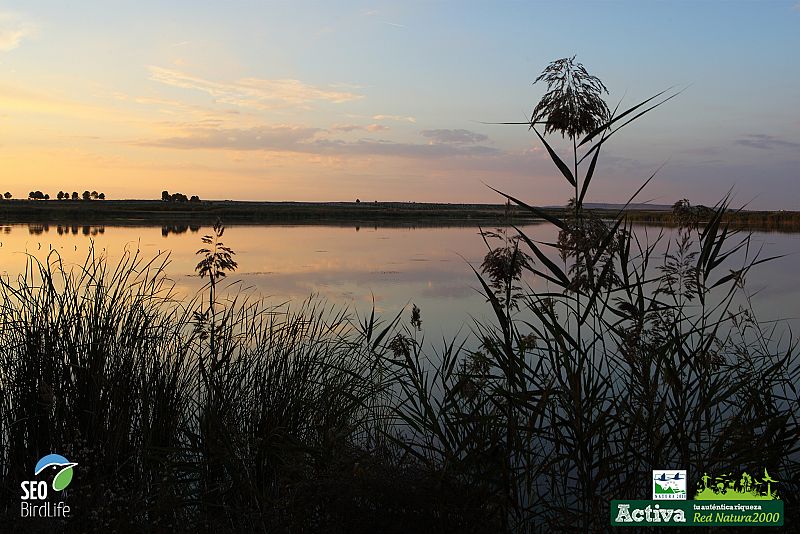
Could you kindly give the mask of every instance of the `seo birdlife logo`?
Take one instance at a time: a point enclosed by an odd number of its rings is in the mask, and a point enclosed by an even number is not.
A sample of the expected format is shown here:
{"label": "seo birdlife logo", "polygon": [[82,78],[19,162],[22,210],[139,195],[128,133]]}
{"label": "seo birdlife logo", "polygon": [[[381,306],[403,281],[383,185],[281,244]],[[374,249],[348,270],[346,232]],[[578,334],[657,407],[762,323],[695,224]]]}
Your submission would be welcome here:
{"label": "seo birdlife logo", "polygon": [[28,480],[21,483],[22,494],[21,499],[21,517],[65,517],[69,515],[70,509],[63,501],[56,503],[48,500],[49,487],[56,492],[61,492],[67,488],[73,480],[74,468],[77,464],[58,454],[48,454],[38,460],[34,469],[35,480]]}

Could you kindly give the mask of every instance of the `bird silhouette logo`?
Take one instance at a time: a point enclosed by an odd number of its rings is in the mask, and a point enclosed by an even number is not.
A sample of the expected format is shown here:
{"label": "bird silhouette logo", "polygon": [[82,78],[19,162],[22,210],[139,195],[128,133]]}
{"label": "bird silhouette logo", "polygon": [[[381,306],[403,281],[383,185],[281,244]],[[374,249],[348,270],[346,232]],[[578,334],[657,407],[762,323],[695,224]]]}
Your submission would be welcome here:
{"label": "bird silhouette logo", "polygon": [[[654,480],[665,481],[670,480],[666,472],[665,473],[661,473],[661,475],[654,478]],[[681,477],[681,473],[679,470],[675,475],[670,478],[673,480],[683,480],[685,479]]]}
{"label": "bird silhouette logo", "polygon": [[39,459],[35,468],[34,475],[47,474],[53,474],[52,488],[56,491],[61,491],[68,487],[72,480],[73,476],[73,468],[77,463],[71,462],[61,455],[55,454],[49,454]]}

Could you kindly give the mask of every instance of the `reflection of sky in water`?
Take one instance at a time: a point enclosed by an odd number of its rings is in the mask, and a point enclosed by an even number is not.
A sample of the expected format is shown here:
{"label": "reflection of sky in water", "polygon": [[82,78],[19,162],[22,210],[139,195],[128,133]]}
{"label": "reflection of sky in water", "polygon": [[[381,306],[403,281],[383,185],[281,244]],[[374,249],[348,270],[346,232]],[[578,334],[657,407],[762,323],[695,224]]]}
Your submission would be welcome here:
{"label": "reflection of sky in water", "polygon": [[[239,280],[256,293],[279,302],[304,299],[314,292],[333,301],[354,306],[363,314],[368,312],[374,299],[377,312],[392,317],[409,301],[421,307],[425,333],[430,341],[452,336],[464,325],[470,326],[471,318],[490,317],[491,309],[476,289],[479,285],[467,262],[478,268],[486,250],[477,228],[391,228],[307,226],[230,226],[222,240],[235,250],[240,269],[227,280]],[[27,252],[43,260],[51,250],[57,251],[67,266],[82,263],[86,256],[90,242],[94,242],[96,254],[104,254],[115,262],[126,247],[133,250],[138,247],[146,257],[170,250],[171,263],[167,271],[180,291],[188,294],[196,291],[204,283],[193,274],[201,236],[211,228],[111,227],[99,228],[78,226],[59,231],[58,226],[15,225],[4,227],[0,234],[2,271],[12,276],[24,270]],[[793,318],[793,326],[800,326],[800,291],[794,279],[799,256],[791,256],[759,266],[750,275],[748,281],[760,319]],[[756,233],[755,244],[765,243],[764,255],[794,254],[800,251],[800,234]],[[526,226],[525,232],[533,239],[548,242],[556,240],[555,232],[547,225]],[[548,285],[533,279],[534,288],[545,289]],[[651,227],[648,231],[651,237],[658,231]]]}

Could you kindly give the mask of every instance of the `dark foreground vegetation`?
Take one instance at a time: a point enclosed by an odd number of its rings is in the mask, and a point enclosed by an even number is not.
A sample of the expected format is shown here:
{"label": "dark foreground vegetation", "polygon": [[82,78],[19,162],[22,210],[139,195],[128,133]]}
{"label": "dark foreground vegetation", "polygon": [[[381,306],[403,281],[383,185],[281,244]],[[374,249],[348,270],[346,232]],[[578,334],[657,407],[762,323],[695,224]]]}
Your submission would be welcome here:
{"label": "dark foreground vegetation", "polygon": [[[131,254],[115,265],[90,257],[82,268],[64,271],[55,255],[0,285],[0,459],[3,528],[12,532],[481,532],[596,532],[608,530],[611,499],[651,497],[651,469],[687,469],[691,485],[703,474],[769,470],[785,502],[787,526],[798,520],[798,385],[800,370],[796,341],[776,327],[759,323],[748,304],[746,276],[763,261],[746,235],[725,223],[726,201],[713,208],[706,221],[684,212],[666,255],[655,255],[658,237],[638,235],[621,209],[610,222],[581,209],[600,149],[632,111],[616,114],[596,104],[574,129],[554,129],[576,139],[571,169],[553,150],[552,158],[576,194],[569,210],[557,217],[508,196],[510,203],[559,228],[558,243],[537,243],[514,229],[514,210],[508,210],[505,227],[483,234],[489,249],[477,275],[495,320],[473,325],[471,335],[429,348],[422,335],[423,309],[388,320],[357,316],[314,299],[290,307],[249,300],[236,286],[223,290],[224,275],[236,271],[235,253],[223,245],[223,227],[204,237],[197,270],[209,283],[193,300],[174,299],[162,256],[150,261]],[[29,479],[37,458],[55,451],[76,462],[75,479],[64,495],[73,510],[71,519],[50,522],[19,518],[19,481]],[[557,126],[562,123],[546,105],[537,109],[529,125],[551,149],[536,127],[542,114]],[[549,281],[547,292],[533,290],[526,282],[532,276]],[[591,161],[580,178],[579,141]],[[603,86],[588,87],[588,97],[595,97]]]}

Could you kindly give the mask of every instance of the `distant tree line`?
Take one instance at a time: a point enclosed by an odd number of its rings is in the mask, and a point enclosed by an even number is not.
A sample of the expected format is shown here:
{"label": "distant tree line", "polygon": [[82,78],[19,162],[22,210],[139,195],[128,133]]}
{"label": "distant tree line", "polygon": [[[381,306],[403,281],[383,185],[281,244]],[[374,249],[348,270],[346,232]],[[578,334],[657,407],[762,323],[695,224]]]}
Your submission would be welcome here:
{"label": "distant tree line", "polygon": [[[105,200],[106,197],[104,192],[90,191],[86,190],[81,194],[74,190],[70,196],[70,192],[59,191],[56,197],[59,200]],[[50,200],[51,196],[38,190],[29,192],[28,199],[33,200]],[[12,198],[11,192],[7,192],[3,195],[6,200]]]}
{"label": "distant tree line", "polygon": [[167,202],[200,202],[199,196],[193,195],[190,197],[182,193],[176,192],[171,194],[166,190],[162,191],[161,200]]}

